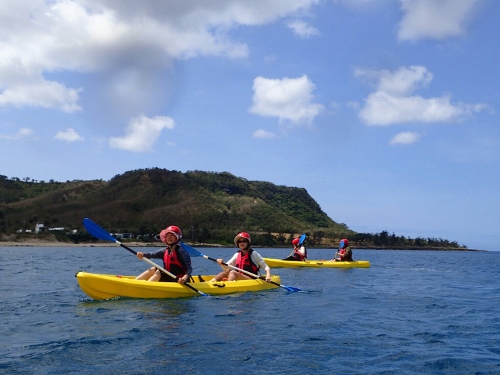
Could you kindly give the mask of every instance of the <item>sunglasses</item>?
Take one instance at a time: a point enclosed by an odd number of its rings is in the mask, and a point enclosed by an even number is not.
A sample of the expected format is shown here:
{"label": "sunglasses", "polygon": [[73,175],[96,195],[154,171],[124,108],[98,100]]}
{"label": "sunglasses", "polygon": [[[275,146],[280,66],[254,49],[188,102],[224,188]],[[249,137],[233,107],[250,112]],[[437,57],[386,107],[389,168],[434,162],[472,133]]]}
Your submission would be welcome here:
{"label": "sunglasses", "polygon": [[237,243],[248,243],[248,241],[246,240],[238,240]]}

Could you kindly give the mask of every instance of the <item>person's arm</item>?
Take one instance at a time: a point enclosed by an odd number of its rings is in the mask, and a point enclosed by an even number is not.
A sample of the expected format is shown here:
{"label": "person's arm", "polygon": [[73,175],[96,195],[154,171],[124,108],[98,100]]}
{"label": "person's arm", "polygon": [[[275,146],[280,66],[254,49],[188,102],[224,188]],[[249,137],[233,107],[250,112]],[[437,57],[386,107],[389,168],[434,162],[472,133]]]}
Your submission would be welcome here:
{"label": "person's arm", "polygon": [[266,270],[266,281],[271,281],[271,272],[270,268],[259,253],[255,251],[253,251],[251,255],[252,261],[256,264],[262,269]]}
{"label": "person's arm", "polygon": [[299,250],[300,254],[303,256],[307,255],[306,254],[305,247],[303,246],[301,246]]}
{"label": "person's arm", "polygon": [[333,258],[332,257],[332,261],[338,260],[342,260],[341,259],[340,249],[338,249],[335,254]]}
{"label": "person's arm", "polygon": [[165,249],[161,249],[155,252],[149,253],[138,252],[137,255],[139,259],[142,259],[143,257],[147,259],[164,259]]}
{"label": "person's arm", "polygon": [[348,248],[343,249],[343,251],[339,251],[339,254],[340,260],[345,261],[350,259],[351,257],[352,259],[352,252],[350,248],[351,247],[346,247]]}
{"label": "person's arm", "polygon": [[232,257],[228,262],[223,262],[225,261],[221,258],[217,259],[217,261],[225,271],[227,269],[229,268],[221,263],[226,263],[226,264],[234,266],[236,264],[237,256],[238,253],[235,253]]}
{"label": "person's arm", "polygon": [[235,265],[238,257],[238,253],[237,253],[233,254],[233,255],[230,260],[225,263],[232,266],[234,266]]}

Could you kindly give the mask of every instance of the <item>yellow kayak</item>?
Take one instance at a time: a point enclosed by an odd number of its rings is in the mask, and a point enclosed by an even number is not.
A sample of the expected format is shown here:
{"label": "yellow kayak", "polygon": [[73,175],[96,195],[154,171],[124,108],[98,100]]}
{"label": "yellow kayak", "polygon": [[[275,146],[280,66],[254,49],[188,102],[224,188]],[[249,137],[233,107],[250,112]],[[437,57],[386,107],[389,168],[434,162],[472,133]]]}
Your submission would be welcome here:
{"label": "yellow kayak", "polygon": [[[142,298],[176,298],[191,297],[200,295],[186,286],[175,282],[151,282],[140,280],[135,280],[135,276],[127,276],[104,274],[97,274],[80,271],[76,275],[77,280],[80,287],[88,296],[96,300],[101,300],[119,297]],[[194,281],[188,283],[194,288],[208,295],[221,295],[240,292],[257,291],[277,288],[280,283],[280,278],[277,274],[272,276],[272,281],[277,284],[269,283],[262,279],[258,279],[231,281],[207,282],[213,278],[213,275],[203,275],[201,276],[193,276]]]}
{"label": "yellow kayak", "polygon": [[272,258],[263,258],[269,267],[273,268],[293,268],[300,267],[323,268],[366,268],[370,267],[370,262],[366,260],[348,261],[341,261],[319,260],[294,261],[290,261]]}

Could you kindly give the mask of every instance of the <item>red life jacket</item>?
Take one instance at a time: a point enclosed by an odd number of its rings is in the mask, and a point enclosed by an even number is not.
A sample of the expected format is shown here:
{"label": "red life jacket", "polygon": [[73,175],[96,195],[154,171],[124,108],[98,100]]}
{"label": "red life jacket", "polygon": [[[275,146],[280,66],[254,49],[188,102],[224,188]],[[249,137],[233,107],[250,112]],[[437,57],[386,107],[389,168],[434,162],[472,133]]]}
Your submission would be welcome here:
{"label": "red life jacket", "polygon": [[300,261],[305,261],[303,260],[307,259],[307,251],[304,247],[305,253],[305,255],[301,255],[303,254],[299,251],[300,249],[300,248],[298,249],[294,249],[294,255],[293,253],[294,258]]}
{"label": "red life jacket", "polygon": [[259,270],[259,266],[255,264],[254,263],[251,258],[251,255],[253,251],[253,249],[249,249],[249,250],[246,255],[242,255],[241,249],[238,253],[237,259],[236,262],[236,267],[255,274],[258,274]]}
{"label": "red life jacket", "polygon": [[353,261],[352,257],[352,253],[351,255],[347,257],[346,254],[347,253],[346,250],[348,248],[344,248],[340,250],[339,251],[339,255],[341,259],[341,260],[346,261]]}
{"label": "red life jacket", "polygon": [[187,273],[187,268],[180,258],[178,252],[178,246],[174,245],[172,250],[169,246],[166,248],[163,260],[165,269],[175,275],[179,278],[183,277]]}

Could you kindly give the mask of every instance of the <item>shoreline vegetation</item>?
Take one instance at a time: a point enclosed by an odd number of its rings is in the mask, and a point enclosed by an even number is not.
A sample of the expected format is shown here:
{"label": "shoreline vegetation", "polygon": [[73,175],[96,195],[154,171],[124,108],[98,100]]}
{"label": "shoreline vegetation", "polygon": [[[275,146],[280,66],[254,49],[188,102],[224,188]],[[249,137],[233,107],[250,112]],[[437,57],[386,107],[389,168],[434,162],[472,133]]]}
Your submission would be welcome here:
{"label": "shoreline vegetation", "polygon": [[[108,247],[119,246],[112,242],[87,242],[77,243],[57,241],[37,240],[29,239],[31,240],[8,240],[10,241],[0,240],[0,247]],[[405,247],[407,248],[397,247],[364,245],[354,243],[351,247],[354,250],[392,250],[425,251],[449,251],[472,252],[485,252],[486,250],[463,248],[454,248],[418,247]],[[119,241],[122,243],[130,247],[153,247],[160,248],[164,245],[160,242],[147,242]],[[189,245],[195,247],[212,247],[216,248],[227,247],[233,247],[229,245],[198,243],[193,243],[188,241],[184,241]],[[323,249],[334,249],[334,247],[328,246],[308,246],[308,250]],[[287,248],[282,246],[274,247],[275,248]],[[254,248],[261,248],[261,246],[254,246]],[[273,247],[264,247],[272,249]]]}

